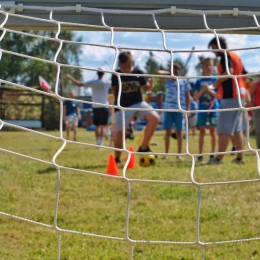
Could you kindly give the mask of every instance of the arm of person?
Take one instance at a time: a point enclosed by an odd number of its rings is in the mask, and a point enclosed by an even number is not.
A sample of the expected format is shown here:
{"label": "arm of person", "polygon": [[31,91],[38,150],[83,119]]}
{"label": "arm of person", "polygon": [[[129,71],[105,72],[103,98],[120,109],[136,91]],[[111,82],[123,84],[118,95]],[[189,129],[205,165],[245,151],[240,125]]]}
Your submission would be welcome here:
{"label": "arm of person", "polygon": [[145,92],[152,91],[152,90],[154,86],[154,78],[148,78],[148,80],[146,84],[141,86],[141,87]]}
{"label": "arm of person", "polygon": [[115,99],[116,97],[116,90],[117,86],[111,86],[111,91],[114,96]]}
{"label": "arm of person", "polygon": [[187,110],[190,110],[191,104],[191,97],[190,92],[191,91],[187,90],[185,91],[186,103]]}
{"label": "arm of person", "polygon": [[194,93],[194,100],[196,101],[201,97],[204,92],[208,90],[208,84],[205,83],[201,89],[198,91],[197,89]]}
{"label": "arm of person", "polygon": [[66,118],[66,105],[64,105],[63,108],[63,119],[65,122]]}
{"label": "arm of person", "polygon": [[77,80],[72,76],[69,74],[67,74],[65,75],[67,79],[71,80],[74,84],[80,87],[84,86],[84,83],[81,82]]}
{"label": "arm of person", "polygon": [[257,85],[256,87],[256,84],[253,84],[250,90],[250,92],[251,100],[255,99],[254,98],[255,93]]}
{"label": "arm of person", "polygon": [[[158,69],[157,74],[162,75],[170,75],[170,72],[165,70],[159,70]],[[166,79],[165,81],[165,78],[160,77],[160,81],[163,83],[165,83]]]}
{"label": "arm of person", "polygon": [[252,105],[251,95],[250,94],[248,90],[246,90],[246,94],[245,107],[251,107]]}
{"label": "arm of person", "polygon": [[252,106],[254,106],[254,99],[256,98],[254,98],[257,86],[256,84],[253,84],[250,90],[251,102]]}
{"label": "arm of person", "polygon": [[[213,87],[216,88],[220,87],[218,86],[220,85],[227,80],[231,78],[229,77],[222,77],[224,78],[220,78],[213,83]],[[233,68],[229,68],[230,74],[234,73],[233,72]],[[221,74],[224,75],[228,75],[227,71],[225,71]]]}
{"label": "arm of person", "polygon": [[81,107],[77,106],[77,112],[78,120],[81,120],[81,117],[80,108]]}

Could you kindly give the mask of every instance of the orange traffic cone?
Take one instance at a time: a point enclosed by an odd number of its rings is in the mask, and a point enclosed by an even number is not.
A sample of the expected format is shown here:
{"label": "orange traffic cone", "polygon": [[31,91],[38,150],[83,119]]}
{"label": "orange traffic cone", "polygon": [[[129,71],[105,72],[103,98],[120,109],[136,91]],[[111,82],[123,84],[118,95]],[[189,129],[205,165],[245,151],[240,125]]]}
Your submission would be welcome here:
{"label": "orange traffic cone", "polygon": [[119,175],[119,172],[114,158],[113,154],[110,154],[108,163],[107,168],[107,172],[105,173],[112,175]]}
{"label": "orange traffic cone", "polygon": [[[127,166],[127,169],[131,169],[136,168],[136,162],[135,155],[134,154],[130,154],[130,160]],[[134,150],[132,146],[129,148],[129,151],[134,152]]]}

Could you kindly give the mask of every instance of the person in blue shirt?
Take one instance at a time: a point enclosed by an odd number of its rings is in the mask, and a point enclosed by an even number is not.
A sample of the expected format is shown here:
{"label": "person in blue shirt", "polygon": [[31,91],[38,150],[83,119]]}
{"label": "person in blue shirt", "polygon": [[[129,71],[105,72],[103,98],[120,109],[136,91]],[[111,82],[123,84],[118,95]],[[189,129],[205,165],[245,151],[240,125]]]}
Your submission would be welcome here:
{"label": "person in blue shirt", "polygon": [[[218,113],[214,111],[208,112],[207,110],[214,110],[219,108],[219,102],[217,98],[217,89],[212,88],[212,84],[218,79],[211,76],[214,69],[214,62],[212,58],[206,58],[201,62],[201,67],[203,71],[203,76],[208,76],[208,78],[202,78],[197,80],[194,86],[194,101],[198,100],[198,110],[206,110],[206,111],[202,112],[198,112],[197,125],[199,129],[199,154],[203,153],[204,139],[206,131],[207,124],[209,125],[209,129],[211,137],[211,153],[215,152],[217,136],[216,128],[217,124],[217,119]],[[214,155],[210,155],[210,159],[207,164],[214,164]],[[198,161],[201,162],[203,161],[203,156],[201,155],[198,157]]]}
{"label": "person in blue shirt", "polygon": [[[191,87],[186,79],[178,79],[177,77],[181,75],[181,65],[175,62],[173,65],[173,70],[174,76],[170,77],[160,77],[160,80],[165,84],[166,88],[165,105],[165,109],[177,110],[175,111],[164,112],[164,118],[163,127],[165,130],[165,153],[169,153],[170,144],[170,140],[172,133],[172,128],[174,123],[176,129],[175,131],[177,138],[177,152],[180,153],[182,152],[183,128],[183,114],[180,109],[186,110],[190,110],[191,97],[190,94]],[[160,70],[159,69],[158,74],[161,75],[169,76],[171,75],[170,71]],[[180,98],[179,102],[181,107],[179,107],[178,102],[178,85],[180,90],[179,96]],[[178,162],[183,160],[181,156],[177,156]],[[166,156],[163,158],[165,159],[168,157]]]}
{"label": "person in blue shirt", "polygon": [[[64,121],[66,126],[66,130],[67,140],[69,140],[71,126],[73,129],[74,137],[74,141],[77,141],[77,136],[78,120],[82,119],[81,118],[80,110],[78,102],[70,100],[66,100],[63,104],[63,119]],[[71,91],[69,94],[69,98],[72,99],[74,98],[74,92]]]}

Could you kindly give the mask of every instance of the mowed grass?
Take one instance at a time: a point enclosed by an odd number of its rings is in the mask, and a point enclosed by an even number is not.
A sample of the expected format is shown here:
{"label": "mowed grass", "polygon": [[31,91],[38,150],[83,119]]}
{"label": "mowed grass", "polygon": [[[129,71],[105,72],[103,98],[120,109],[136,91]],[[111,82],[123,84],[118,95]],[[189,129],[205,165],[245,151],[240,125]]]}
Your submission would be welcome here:
{"label": "mowed grass", "polygon": [[[199,165],[195,156],[195,167],[193,173],[191,156],[184,156],[184,162],[178,163],[174,154],[164,161],[159,155],[155,167],[142,168],[137,164],[136,169],[128,169],[125,173],[126,178],[116,178],[106,173],[109,155],[113,153],[113,149],[99,149],[84,144],[94,144],[94,133],[81,128],[78,134],[78,141],[83,144],[68,144],[54,162],[60,166],[74,169],[60,169],[60,183],[57,218],[57,227],[62,230],[60,240],[60,259],[107,259],[111,260],[130,259],[132,251],[133,259],[175,259],[179,260],[202,259],[202,253],[207,260],[226,259],[260,259],[260,240],[252,240],[260,237],[260,186],[256,155],[252,152],[245,154],[246,165],[236,165],[228,163],[235,157],[227,154],[224,159],[225,163],[217,166]],[[48,164],[12,154],[4,151],[0,151],[0,212],[5,213],[0,215],[0,259],[58,259],[59,232],[55,227],[56,190],[59,177],[56,167],[51,164],[55,154],[61,148],[63,141],[37,134],[20,131],[2,131],[0,133],[0,148],[19,153],[49,162]],[[152,140],[158,146],[151,146],[153,152],[164,153],[164,131],[157,131]],[[189,138],[189,153],[197,154],[198,134],[195,139]],[[133,147],[135,152],[138,148],[137,142],[140,132],[136,131],[134,140],[126,140],[126,148]],[[199,191],[201,195],[201,204],[199,218],[199,232],[197,234],[198,200]],[[205,142],[205,152],[210,152],[210,139],[207,134]],[[171,153],[176,152],[176,140],[171,139]],[[129,222],[127,220],[127,201],[130,197]],[[59,131],[44,133],[54,136],[59,136]],[[250,137],[250,145],[255,148],[255,139]],[[118,167],[121,177],[124,170],[123,164]],[[122,153],[122,160],[124,163],[128,153]],[[197,243],[198,239],[203,243],[208,243],[203,247]],[[132,249],[127,237],[135,243]],[[239,241],[245,239],[250,239],[244,243]],[[223,243],[237,239],[237,242]],[[110,144],[107,139],[104,145]],[[134,155],[138,161],[139,155]],[[185,152],[185,139],[183,149]],[[166,242],[178,242],[173,244]]]}

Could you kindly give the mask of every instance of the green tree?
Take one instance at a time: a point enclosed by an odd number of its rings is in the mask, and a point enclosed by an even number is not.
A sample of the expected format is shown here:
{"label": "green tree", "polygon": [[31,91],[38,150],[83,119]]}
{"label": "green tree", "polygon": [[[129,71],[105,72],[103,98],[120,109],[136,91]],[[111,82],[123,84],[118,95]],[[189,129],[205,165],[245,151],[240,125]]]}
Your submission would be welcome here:
{"label": "green tree", "polygon": [[[160,68],[159,64],[158,63],[154,58],[154,56],[152,52],[150,51],[148,60],[147,61],[145,66],[146,72],[146,73],[151,74],[157,74],[157,72]],[[160,91],[165,92],[165,87],[163,83],[161,82],[159,78],[155,78],[153,91],[151,92],[156,93]]]}
{"label": "green tree", "polygon": [[[14,53],[11,54],[3,52],[1,62],[0,78],[13,83],[16,83],[30,87],[39,86],[39,74],[50,83],[54,88],[57,78],[57,65],[53,62],[60,45],[59,41],[55,40],[55,32],[51,31],[38,31],[33,30],[29,31],[21,31],[40,37],[36,37],[29,35],[12,32],[6,32],[0,44],[1,48]],[[51,130],[59,128],[60,105],[59,101],[55,98],[48,97],[43,95],[43,106],[41,119],[44,127],[47,129]],[[62,64],[73,65],[79,65],[81,50],[79,44],[71,44],[62,42],[63,44],[56,61]],[[81,79],[81,73],[79,69],[71,68],[62,65],[59,77],[59,93],[65,97],[67,92],[74,88],[73,84],[64,77],[64,74],[68,73],[72,75],[76,78]],[[74,39],[75,37],[73,32],[69,31],[64,31],[60,33],[59,38],[65,40],[72,41],[72,40],[80,42],[81,38]],[[17,56],[16,53],[26,55],[26,57]],[[43,61],[33,59],[32,57],[45,60]]]}
{"label": "green tree", "polygon": [[[38,76],[40,75],[47,80],[53,87],[56,81],[57,65],[33,59],[29,57],[22,57],[11,54],[3,53],[1,63],[0,78],[11,82],[29,86],[39,86]],[[53,38],[55,35],[53,31],[38,31],[32,30],[28,33],[41,37],[33,37],[28,35],[11,32],[7,32],[1,42],[1,48],[12,52],[21,54],[50,61],[54,61],[54,57],[59,47],[59,42]],[[79,45],[75,44],[68,44],[64,43],[57,59],[58,63],[79,65],[81,50]],[[60,78],[64,83],[60,85],[66,86],[65,92],[60,86],[60,93],[67,92],[72,88],[72,83],[67,80],[62,74],[68,73],[72,74],[75,78],[81,78],[81,74],[79,69],[64,67],[61,70]],[[61,39],[72,41],[74,38],[74,33],[70,31],[65,31],[60,34]],[[81,41],[81,37],[74,40],[76,41]],[[46,39],[42,37],[50,37],[50,39]],[[21,32],[27,32],[26,30]]]}

